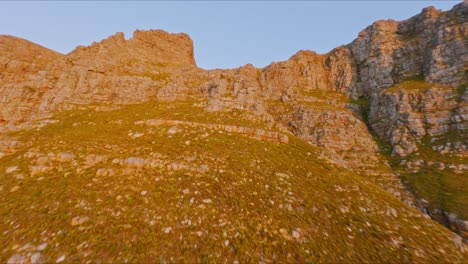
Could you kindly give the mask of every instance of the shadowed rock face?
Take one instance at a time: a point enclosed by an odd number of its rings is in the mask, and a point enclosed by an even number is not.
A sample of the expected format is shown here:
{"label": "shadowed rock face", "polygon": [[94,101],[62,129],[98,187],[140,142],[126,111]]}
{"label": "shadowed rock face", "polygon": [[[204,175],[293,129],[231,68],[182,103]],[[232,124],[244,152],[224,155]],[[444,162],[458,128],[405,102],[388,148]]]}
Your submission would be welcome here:
{"label": "shadowed rock face", "polygon": [[[310,51],[300,51],[286,61],[276,62],[262,69],[249,65],[229,70],[203,70],[196,67],[193,54],[193,43],[187,34],[170,34],[160,30],[148,31],[136,31],[131,39],[127,40],[119,33],[89,47],[80,47],[65,56],[24,40],[9,36],[0,36],[0,132],[34,127],[39,119],[47,118],[56,111],[74,109],[84,104],[126,105],[154,100],[165,101],[186,100],[192,98],[204,100],[208,112],[240,110],[252,113],[253,118],[260,119],[272,127],[289,132],[320,148],[321,156],[338,165],[366,174],[390,192],[404,196],[401,184],[380,152],[372,131],[378,140],[390,145],[392,155],[404,159],[420,154],[423,140],[429,137],[440,145],[433,146],[437,153],[443,151],[466,159],[468,107],[466,65],[467,58],[465,38],[467,34],[468,4],[465,0],[446,13],[428,7],[418,15],[403,21],[378,21],[362,31],[352,43],[335,49],[326,54],[320,54]],[[455,139],[444,136],[450,133],[458,134]]]}

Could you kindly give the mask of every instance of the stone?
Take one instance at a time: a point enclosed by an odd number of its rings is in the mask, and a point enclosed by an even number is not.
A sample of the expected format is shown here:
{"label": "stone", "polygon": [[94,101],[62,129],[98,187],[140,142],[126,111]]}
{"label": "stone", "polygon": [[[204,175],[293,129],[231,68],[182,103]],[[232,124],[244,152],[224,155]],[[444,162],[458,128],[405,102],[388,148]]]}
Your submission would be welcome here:
{"label": "stone", "polygon": [[298,231],[294,230],[293,229],[292,234],[293,238],[298,239],[300,238],[300,233]]}
{"label": "stone", "polygon": [[11,167],[7,167],[5,170],[5,173],[8,174],[9,174],[16,171],[18,168],[17,166],[9,166]]}
{"label": "stone", "polygon": [[58,153],[56,157],[57,157],[58,161],[63,162],[70,161],[74,159],[75,157],[75,155],[71,153],[61,152],[62,153]]}
{"label": "stone", "polygon": [[29,242],[27,243],[21,247],[17,249],[19,250],[17,251],[29,251],[33,250],[34,246],[30,243]]}
{"label": "stone", "polygon": [[397,211],[393,208],[388,208],[387,213],[387,215],[390,215],[394,217],[398,217],[398,215]]}
{"label": "stone", "polygon": [[107,159],[108,158],[103,155],[91,154],[90,154],[86,156],[85,164],[88,166],[96,166],[97,164],[105,162]]}
{"label": "stone", "polygon": [[129,157],[131,158],[127,158],[124,163],[126,165],[124,166],[138,168],[143,168],[145,164],[145,160],[144,158],[136,157]]}
{"label": "stone", "polygon": [[209,166],[205,164],[201,164],[203,165],[200,165],[199,170],[201,172],[205,172],[209,170]]}
{"label": "stone", "polygon": [[48,172],[52,170],[53,168],[50,166],[42,165],[38,165],[36,166],[32,166],[30,170],[31,170],[31,176],[33,176],[43,174]]}
{"label": "stone", "polygon": [[86,222],[90,220],[91,219],[87,216],[79,216],[72,218],[71,223],[72,226],[77,226],[82,225]]}
{"label": "stone", "polygon": [[177,133],[178,132],[178,128],[175,126],[171,127],[167,132],[167,133],[172,135]]}
{"label": "stone", "polygon": [[461,252],[465,252],[466,251],[465,247],[467,246],[464,245],[462,237],[458,235],[454,235],[456,236],[454,237],[453,241],[455,245]]}
{"label": "stone", "polygon": [[129,133],[128,135],[133,139],[139,138],[145,135],[144,134],[143,132],[136,132],[134,133]]}
{"label": "stone", "polygon": [[278,172],[276,173],[275,174],[275,175],[282,178],[287,179],[290,177],[288,174]]}
{"label": "stone", "polygon": [[61,256],[57,258],[55,262],[58,263],[60,263],[64,261],[65,259],[65,255],[61,255]]}
{"label": "stone", "polygon": [[46,262],[46,260],[44,256],[39,252],[36,252],[31,255],[30,260],[31,264],[47,263]]}
{"label": "stone", "polygon": [[39,251],[42,251],[46,249],[48,245],[48,243],[43,243],[37,247],[38,252]]}
{"label": "stone", "polygon": [[96,175],[97,177],[102,176],[113,176],[115,175],[115,171],[111,168],[101,168],[97,169],[95,176]]}
{"label": "stone", "polygon": [[285,228],[281,228],[280,227],[279,232],[283,237],[284,239],[289,240],[290,240],[290,236],[287,229]]}
{"label": "stone", "polygon": [[49,163],[49,157],[45,156],[40,156],[42,157],[38,157],[36,161],[37,164],[39,165],[43,165]]}
{"label": "stone", "polygon": [[9,259],[8,259],[6,263],[9,264],[13,264],[26,263],[28,258],[26,256],[17,254],[12,255]]}

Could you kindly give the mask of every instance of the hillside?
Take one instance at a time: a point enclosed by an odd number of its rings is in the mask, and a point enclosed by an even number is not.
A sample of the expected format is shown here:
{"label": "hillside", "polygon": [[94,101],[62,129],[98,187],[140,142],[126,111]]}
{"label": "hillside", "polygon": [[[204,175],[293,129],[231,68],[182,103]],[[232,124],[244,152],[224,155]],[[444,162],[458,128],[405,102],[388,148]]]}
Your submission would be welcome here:
{"label": "hillside", "polygon": [[428,7],[420,14],[403,21],[378,21],[362,31],[354,42],[323,54],[301,50],[286,61],[276,62],[262,69],[249,65],[234,69],[202,70],[195,65],[192,40],[185,34],[171,34],[160,30],[138,31],[127,41],[121,33],[64,55],[16,37],[0,36],[0,201],[1,262],[176,262],[391,262],[462,263],[468,253],[464,239],[468,239],[468,157],[467,152],[468,102],[465,43],[468,3],[464,1],[445,13]]}
{"label": "hillside", "polygon": [[[461,261],[460,242],[452,233],[403,203],[362,176],[330,164],[318,158],[318,150],[295,136],[269,128],[259,120],[239,121],[245,112],[239,111],[222,114],[205,112],[200,102],[187,100],[181,103],[167,103],[151,102],[103,112],[87,109],[65,112],[56,117],[57,122],[36,130],[24,131],[12,134],[21,142],[34,142],[3,158],[1,168],[6,173],[2,180],[2,205],[2,262],[13,255],[15,260],[41,252],[41,258],[53,261],[64,255],[67,261],[133,261],[142,262],[153,261],[188,262],[209,261],[289,261],[383,261],[423,261],[454,262]],[[261,137],[260,129],[286,136],[287,142]],[[231,127],[257,128],[255,133],[247,133]],[[221,124],[232,128],[211,128],[207,124]],[[178,125],[168,121],[181,121]]]}

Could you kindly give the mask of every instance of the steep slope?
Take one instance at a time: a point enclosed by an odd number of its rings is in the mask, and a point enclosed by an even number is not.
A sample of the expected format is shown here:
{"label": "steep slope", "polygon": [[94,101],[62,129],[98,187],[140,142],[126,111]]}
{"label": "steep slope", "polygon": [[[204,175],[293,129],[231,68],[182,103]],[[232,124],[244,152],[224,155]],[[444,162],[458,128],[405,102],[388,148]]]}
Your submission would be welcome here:
{"label": "steep slope", "polygon": [[[7,172],[2,178],[1,192],[2,204],[0,211],[3,220],[0,229],[2,233],[0,261],[18,262],[36,259],[54,261],[64,256],[66,261],[139,262],[157,261],[216,262],[237,261],[246,262],[376,262],[461,262],[466,255],[460,238],[406,205],[365,178],[317,158],[318,150],[297,137],[270,129],[259,119],[249,121],[241,117],[250,113],[242,111],[205,113],[203,102],[192,99],[181,102],[164,103],[153,102],[125,107],[119,110],[99,112],[89,109],[69,111],[56,116],[58,121],[37,131],[29,130],[14,134],[19,140],[32,143],[27,147],[2,159],[0,170]],[[272,140],[273,133],[286,136],[286,140]],[[243,128],[257,128],[251,131]]]}

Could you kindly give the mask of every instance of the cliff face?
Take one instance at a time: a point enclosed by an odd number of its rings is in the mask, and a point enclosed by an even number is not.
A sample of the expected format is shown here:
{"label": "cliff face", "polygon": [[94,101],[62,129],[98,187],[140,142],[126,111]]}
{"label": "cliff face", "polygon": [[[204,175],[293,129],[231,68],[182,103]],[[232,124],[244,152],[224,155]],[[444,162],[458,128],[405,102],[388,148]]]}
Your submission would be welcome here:
{"label": "cliff face", "polygon": [[61,73],[56,85],[63,97],[55,99],[55,102],[69,108],[74,104],[86,104],[92,102],[106,102],[110,104],[126,104],[146,101],[155,98],[156,92],[159,88],[172,81],[171,74],[182,68],[195,68],[192,40],[185,34],[170,34],[160,30],[153,31],[136,31],[130,40],[125,40],[123,34],[119,33],[89,47],[80,47],[68,54],[65,60],[57,63],[68,71]]}
{"label": "cliff face", "polygon": [[[451,122],[458,123],[451,128],[464,130],[464,118],[459,113],[463,112],[464,104],[455,90],[447,91],[451,87],[457,87],[466,83],[465,69],[466,51],[464,40],[467,33],[466,24],[466,3],[461,3],[448,12],[443,13],[433,8],[427,8],[419,15],[402,22],[386,21],[377,22],[362,32],[358,38],[350,45],[356,60],[358,75],[360,79],[356,86],[358,90],[371,98],[371,105],[369,115],[369,121],[372,128],[381,138],[385,138],[393,145],[395,154],[403,156],[413,153],[417,149],[415,141],[427,134],[433,136],[448,132]],[[403,82],[407,89],[398,89],[402,86],[391,89],[385,89],[396,85]],[[411,107],[398,107],[400,103],[414,105]],[[399,92],[399,96],[389,96]],[[404,81],[413,78],[413,82]],[[429,92],[425,88],[432,88]],[[418,111],[416,105],[420,106]],[[419,103],[415,102],[416,97]]]}
{"label": "cliff face", "polygon": [[107,71],[112,70],[124,72],[127,70],[138,70],[142,71],[149,70],[160,67],[189,66],[195,66],[192,41],[188,35],[182,33],[178,34],[171,34],[161,30],[157,30],[143,31],[137,30],[129,40],[126,40],[123,33],[118,33],[98,43],[94,43],[88,47],[81,46],[76,49],[67,55],[74,65],[79,65],[89,67],[95,67],[97,71]]}
{"label": "cliff face", "polygon": [[1,117],[6,124],[6,128],[27,127],[30,121],[46,117],[53,111],[73,108],[75,105],[102,102],[110,104],[126,104],[146,101],[156,96],[156,91],[167,83],[171,82],[171,74],[183,68],[196,68],[193,55],[193,45],[191,39],[185,34],[170,34],[160,30],[154,31],[136,31],[130,40],[125,40],[123,34],[119,33],[89,47],[79,47],[68,55],[62,55],[22,39],[6,36],[0,37],[2,51],[0,57],[6,68],[3,72],[0,84],[0,93],[2,97]]}
{"label": "cliff face", "polygon": [[[197,68],[194,60],[192,42],[186,34],[171,34],[161,31],[136,31],[131,39],[127,40],[119,33],[89,47],[80,47],[65,56],[24,40],[8,36],[0,36],[0,64],[2,68],[0,83],[0,132],[40,126],[42,120],[61,110],[76,109],[85,104],[99,104],[99,109],[154,100],[162,101],[201,100],[207,112],[244,111],[246,119],[261,120],[271,128],[298,136],[319,149],[321,156],[331,162],[365,175],[388,191],[411,202],[395,173],[408,176],[426,169],[442,171],[455,175],[466,173],[466,164],[468,105],[466,66],[467,56],[465,39],[467,34],[468,2],[462,2],[446,13],[428,7],[420,14],[404,21],[378,21],[361,32],[355,41],[325,54],[317,54],[311,51],[300,51],[288,60],[274,63],[262,69],[248,65],[232,70],[204,70]],[[431,165],[413,166],[427,147],[435,152]],[[462,198],[449,207],[451,211],[466,219],[466,199]],[[402,167],[391,167],[380,149],[375,139],[382,145],[389,144],[391,161]],[[460,187],[448,184],[442,187],[448,193]],[[425,188],[416,191],[418,197],[427,199]],[[457,228],[463,229],[466,222],[457,221]],[[447,205],[439,204],[434,208],[448,210]],[[465,179],[458,183],[466,190],[467,184]]]}
{"label": "cliff face", "polygon": [[357,88],[361,93],[370,94],[414,76],[422,76],[426,82],[453,85],[464,83],[466,78],[464,68],[465,44],[463,39],[466,34],[466,3],[461,3],[448,12],[441,12],[431,7],[424,9],[422,13],[404,21],[398,22],[390,20],[377,22],[360,33],[357,39],[349,45],[356,63],[359,77]]}
{"label": "cliff face", "polygon": [[39,118],[43,110],[36,106],[42,104],[42,95],[53,88],[53,78],[47,70],[50,64],[64,56],[58,53],[47,49],[25,40],[10,36],[4,36],[0,38],[0,65],[1,69],[0,74],[0,119],[3,125],[8,124],[16,125],[26,118],[32,120]]}

